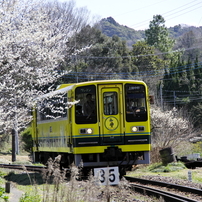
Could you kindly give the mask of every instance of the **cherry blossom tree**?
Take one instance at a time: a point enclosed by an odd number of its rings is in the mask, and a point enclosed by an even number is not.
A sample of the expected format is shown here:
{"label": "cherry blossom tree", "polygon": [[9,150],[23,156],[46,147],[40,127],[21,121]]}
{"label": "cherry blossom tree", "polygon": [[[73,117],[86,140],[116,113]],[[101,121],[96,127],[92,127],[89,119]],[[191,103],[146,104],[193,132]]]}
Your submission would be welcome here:
{"label": "cherry blossom tree", "polygon": [[183,144],[184,141],[188,145],[187,143],[191,141],[192,138],[197,136],[199,129],[193,127],[193,122],[189,116],[189,115],[185,116],[185,111],[180,110],[178,111],[175,107],[171,110],[162,110],[161,108],[157,107],[153,106],[155,107],[151,107],[151,139],[152,143],[151,158],[151,162],[158,162],[163,159],[160,158],[160,153],[159,153],[161,149],[169,148],[169,147],[173,148],[173,151],[179,151],[179,147]]}
{"label": "cherry blossom tree", "polygon": [[64,57],[70,52],[71,47],[68,47],[68,39],[77,31],[86,25],[86,18],[79,17],[78,12],[81,16],[85,16],[86,11],[82,9],[81,10],[74,8],[75,5],[72,1],[63,5],[63,7],[57,2],[50,4],[44,1],[18,0],[1,0],[0,5],[0,89],[0,131],[3,132],[13,129],[16,137],[18,136],[18,131],[26,126],[31,120],[31,116],[29,116],[29,111],[33,105],[35,99],[39,96],[45,93],[41,87],[46,86],[54,82],[61,76],[59,65],[63,62]]}
{"label": "cherry blossom tree", "polygon": [[164,111],[157,107],[152,107],[151,110],[151,123],[152,139],[152,143],[153,147],[161,148],[170,147],[174,147],[181,143],[180,142],[185,140],[189,141],[190,139],[196,135],[196,128],[193,127],[193,125],[188,118],[189,117],[183,118],[182,117],[175,107],[172,110]]}

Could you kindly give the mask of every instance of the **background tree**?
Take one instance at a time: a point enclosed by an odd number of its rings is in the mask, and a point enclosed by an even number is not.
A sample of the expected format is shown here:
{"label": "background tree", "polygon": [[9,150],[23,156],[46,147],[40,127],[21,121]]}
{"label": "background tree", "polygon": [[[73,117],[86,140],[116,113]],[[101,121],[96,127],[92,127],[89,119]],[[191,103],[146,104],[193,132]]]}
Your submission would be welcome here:
{"label": "background tree", "polygon": [[4,131],[11,129],[15,129],[15,136],[18,137],[18,131],[26,126],[26,124],[30,122],[31,118],[28,114],[29,110],[37,96],[45,93],[40,90],[45,85],[53,83],[61,76],[58,71],[65,55],[69,51],[68,46],[68,38],[70,38],[74,32],[80,29],[85,21],[80,20],[80,23],[75,23],[76,19],[74,13],[74,5],[70,3],[69,6],[69,17],[64,28],[59,17],[55,18],[51,13],[54,14],[58,12],[58,6],[53,6],[49,9],[47,9],[47,5],[41,2],[22,0],[0,1],[0,17],[1,21],[0,28],[0,65],[1,69],[0,76],[0,92],[1,96],[0,101],[0,128]]}
{"label": "background tree", "polygon": [[145,30],[145,34],[146,38],[145,39],[147,43],[148,44],[155,47],[156,48],[162,52],[166,52],[171,51],[174,45],[175,41],[169,37],[169,33],[166,27],[165,26],[165,22],[164,18],[160,15],[154,15],[152,21],[150,21],[149,29],[147,30]]}
{"label": "background tree", "polygon": [[149,46],[145,41],[139,41],[135,44],[134,44],[131,52],[133,65],[137,67],[138,67],[139,72],[145,72],[145,74],[154,74],[156,70],[162,69],[164,65],[164,64],[163,60],[159,59],[157,55],[155,55],[155,49],[153,46]]}
{"label": "background tree", "polygon": [[171,60],[177,60],[178,56],[182,54],[182,52],[181,51],[177,51],[173,52],[174,44],[175,44],[175,40],[169,36],[169,32],[165,25],[165,21],[163,17],[160,15],[154,15],[152,21],[150,21],[149,28],[150,29],[145,30],[145,40],[150,46],[154,46],[158,53],[164,61],[164,65],[167,66],[170,64]]}
{"label": "background tree", "polygon": [[71,74],[78,78],[77,81],[92,80],[98,79],[117,78],[117,75],[122,78],[126,78],[126,75],[131,72],[131,59],[129,54],[129,50],[125,42],[121,40],[118,36],[108,37],[101,33],[102,32],[95,27],[87,26],[78,33],[71,38],[71,44],[80,52],[75,52],[75,55],[66,58],[70,61],[71,66],[68,66],[73,70]]}
{"label": "background tree", "polygon": [[199,57],[200,51],[200,49],[198,49],[198,42],[196,34],[191,30],[191,31],[185,33],[180,37],[179,37],[177,45],[177,48],[185,49],[183,56],[184,61],[185,60],[189,60],[187,59],[191,60],[192,63],[198,55]]}
{"label": "background tree", "polygon": [[188,115],[186,119],[181,117],[181,111],[177,111],[177,110],[178,109],[174,108],[171,110],[167,111],[163,111],[159,108],[155,107],[151,109],[151,123],[153,147],[162,148],[169,147],[167,146],[175,147],[180,144],[183,138],[183,140],[190,141],[188,140],[196,135],[195,131],[196,131],[191,123],[188,118],[190,118]]}
{"label": "background tree", "polygon": [[201,88],[202,84],[201,75],[201,71],[202,65],[198,62],[197,58],[194,63],[191,63],[191,59],[186,62],[182,61],[179,57],[179,59],[178,63],[173,63],[171,67],[167,69],[164,75],[163,82],[163,102],[172,108],[175,107],[179,109],[182,108],[186,113],[181,115],[186,118],[188,112],[192,118],[191,120],[193,125],[196,127],[200,126],[201,120],[200,122],[201,112],[201,105],[200,105],[202,98],[202,93]]}

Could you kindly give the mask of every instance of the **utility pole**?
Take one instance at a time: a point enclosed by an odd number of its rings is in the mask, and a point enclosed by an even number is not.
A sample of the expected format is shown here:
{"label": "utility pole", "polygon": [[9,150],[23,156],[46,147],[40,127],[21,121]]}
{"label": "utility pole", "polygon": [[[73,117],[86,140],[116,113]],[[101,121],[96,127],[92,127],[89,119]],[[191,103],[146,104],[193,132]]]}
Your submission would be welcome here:
{"label": "utility pole", "polygon": [[162,83],[160,83],[160,98],[161,108],[163,108],[163,102],[162,89]]}

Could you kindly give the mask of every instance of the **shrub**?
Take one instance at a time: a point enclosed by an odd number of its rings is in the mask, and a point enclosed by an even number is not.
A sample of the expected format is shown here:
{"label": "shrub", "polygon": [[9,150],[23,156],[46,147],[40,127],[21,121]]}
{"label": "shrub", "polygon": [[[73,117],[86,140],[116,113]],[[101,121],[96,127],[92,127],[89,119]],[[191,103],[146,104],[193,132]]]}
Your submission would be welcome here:
{"label": "shrub", "polygon": [[154,173],[161,172],[172,172],[182,170],[186,168],[184,164],[180,162],[172,162],[174,163],[170,163],[166,166],[163,166],[162,163],[156,163],[149,166],[146,168],[151,172],[156,172]]}
{"label": "shrub", "polygon": [[26,193],[21,196],[23,197],[21,197],[19,202],[41,202],[42,200],[40,196],[35,193],[27,193],[26,191]]}
{"label": "shrub", "polygon": [[23,147],[24,150],[30,153],[32,152],[33,143],[31,133],[31,127],[29,127],[25,129],[21,134],[21,140],[24,142]]}
{"label": "shrub", "polygon": [[10,198],[6,195],[5,190],[4,188],[0,187],[0,200],[3,199],[4,201],[8,201],[8,198]]}

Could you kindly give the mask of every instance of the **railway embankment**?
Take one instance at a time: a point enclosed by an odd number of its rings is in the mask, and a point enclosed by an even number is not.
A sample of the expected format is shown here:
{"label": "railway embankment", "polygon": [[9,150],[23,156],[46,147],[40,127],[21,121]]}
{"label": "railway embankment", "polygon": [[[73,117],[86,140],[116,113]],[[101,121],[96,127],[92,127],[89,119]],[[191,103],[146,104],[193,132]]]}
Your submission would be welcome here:
{"label": "railway embankment", "polygon": [[[163,181],[169,183],[177,184],[182,185],[187,185],[198,189],[202,189],[202,168],[189,169],[181,162],[174,162],[167,165],[163,167],[161,163],[147,166],[139,166],[135,167],[133,171],[127,172],[127,175],[151,179],[159,181]],[[11,170],[9,172],[11,173],[6,180],[11,182],[11,191],[9,194],[9,201],[13,202],[17,202],[19,198],[22,194],[27,192],[27,187],[25,182],[23,179],[29,182],[28,175],[22,171],[19,171],[19,173],[16,173]],[[125,201],[132,201],[133,199],[137,199],[137,201],[156,201],[154,199],[149,197],[143,196],[142,195],[143,199],[141,200],[141,196],[136,196],[138,195],[133,193],[128,189],[110,189],[108,193],[106,189],[100,190],[95,187],[97,189],[97,193],[92,197],[96,197],[94,201],[101,201],[106,199],[107,195],[112,198],[113,197],[121,197],[122,191],[124,191],[123,200],[126,199]],[[85,191],[89,186],[90,182],[84,181],[80,181],[78,182],[74,182],[74,188],[78,187],[80,191],[82,188],[83,190],[80,195],[85,192]],[[71,182],[65,182],[65,185],[70,185],[71,188]],[[127,188],[127,182],[124,182],[124,187]],[[191,180],[188,178],[191,171]],[[39,182],[38,187],[43,186]],[[42,189],[40,188],[38,190],[38,194]],[[90,194],[92,190],[88,190]],[[27,186],[32,186],[31,184]],[[123,186],[123,184],[119,186]],[[36,180],[36,173],[35,178]],[[31,178],[31,173],[30,176]],[[76,189],[75,192],[76,194]],[[17,197],[12,197],[15,196]]]}

